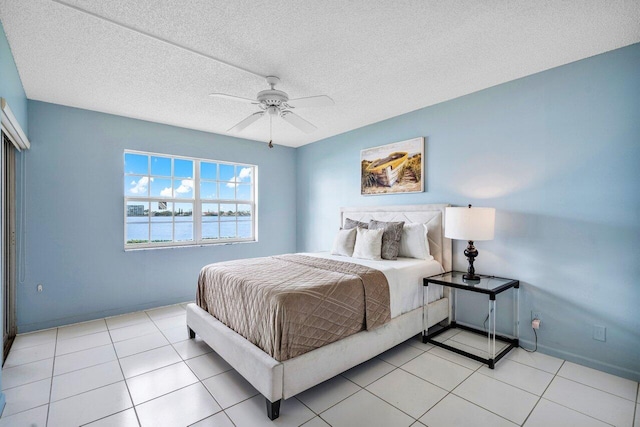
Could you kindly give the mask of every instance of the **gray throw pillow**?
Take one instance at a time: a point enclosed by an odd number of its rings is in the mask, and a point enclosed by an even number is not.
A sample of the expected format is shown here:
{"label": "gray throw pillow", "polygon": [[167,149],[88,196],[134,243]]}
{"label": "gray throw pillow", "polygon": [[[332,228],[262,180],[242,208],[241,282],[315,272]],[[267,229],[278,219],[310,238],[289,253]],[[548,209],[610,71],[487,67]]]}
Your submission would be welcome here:
{"label": "gray throw pillow", "polygon": [[392,260],[396,260],[398,256],[404,223],[405,222],[386,222],[371,220],[369,223],[369,229],[383,229],[382,249],[381,254],[382,259]]}
{"label": "gray throw pillow", "polygon": [[362,228],[367,229],[369,225],[368,223],[362,222],[348,218],[346,218],[344,224],[343,229],[347,230],[350,229],[359,227]]}

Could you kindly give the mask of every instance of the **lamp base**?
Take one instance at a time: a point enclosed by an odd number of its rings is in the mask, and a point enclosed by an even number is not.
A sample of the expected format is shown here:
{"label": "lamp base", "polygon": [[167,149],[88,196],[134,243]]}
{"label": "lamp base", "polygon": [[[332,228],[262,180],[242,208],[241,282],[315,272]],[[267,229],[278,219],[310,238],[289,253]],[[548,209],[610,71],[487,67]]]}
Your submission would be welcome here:
{"label": "lamp base", "polygon": [[476,275],[464,274],[463,277],[463,281],[466,283],[475,284],[480,283],[481,279],[481,277]]}
{"label": "lamp base", "polygon": [[474,242],[470,240],[468,242],[468,246],[465,250],[464,253],[467,258],[469,262],[469,266],[466,274],[463,275],[463,280],[471,282],[471,281],[478,282],[480,281],[480,277],[475,274],[474,261],[478,255],[478,251],[474,246]]}

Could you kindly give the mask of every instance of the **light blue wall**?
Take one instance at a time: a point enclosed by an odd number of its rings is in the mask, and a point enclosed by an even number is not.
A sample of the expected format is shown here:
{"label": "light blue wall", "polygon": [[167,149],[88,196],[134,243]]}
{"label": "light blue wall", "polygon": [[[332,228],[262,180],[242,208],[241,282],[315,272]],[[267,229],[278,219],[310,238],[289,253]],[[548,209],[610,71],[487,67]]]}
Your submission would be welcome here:
{"label": "light blue wall", "polygon": [[[539,333],[540,351],[640,380],[640,264],[637,251],[640,240],[640,43],[377,123],[297,149],[298,193],[297,250],[302,251],[327,250],[335,234],[326,230],[337,230],[339,206],[438,203],[497,207],[495,240],[476,243],[481,255],[476,261],[478,272],[521,279],[521,330],[525,345],[532,346],[533,335],[529,326],[532,309],[542,311],[542,326]],[[416,195],[360,196],[359,150],[415,137],[426,136],[426,192]],[[487,312],[484,300],[480,307],[466,300],[461,307],[468,321],[482,322]],[[464,269],[463,242],[454,242],[454,268]],[[607,327],[607,342],[592,340],[593,324]],[[497,312],[510,321],[508,306],[502,303]]]}
{"label": "light blue wall", "polygon": [[[19,76],[17,70],[15,62],[13,57],[1,22],[0,23],[0,96],[6,99],[16,118],[26,133],[27,127],[27,99]],[[4,393],[0,392],[0,414],[5,407],[5,397]],[[0,295],[0,319],[3,315],[2,311],[4,307],[2,300],[3,295]],[[0,390],[1,388],[1,371],[0,373]]]}
{"label": "light blue wall", "polygon": [[[278,146],[270,150],[266,144],[29,100],[29,132],[32,148],[26,155],[26,280],[18,288],[18,329],[23,332],[194,299],[198,272],[206,264],[223,260],[270,255],[295,251],[295,149]],[[254,164],[258,165],[259,243],[132,251],[123,251],[123,152],[128,149]],[[45,285],[42,293],[35,292],[38,283]]]}

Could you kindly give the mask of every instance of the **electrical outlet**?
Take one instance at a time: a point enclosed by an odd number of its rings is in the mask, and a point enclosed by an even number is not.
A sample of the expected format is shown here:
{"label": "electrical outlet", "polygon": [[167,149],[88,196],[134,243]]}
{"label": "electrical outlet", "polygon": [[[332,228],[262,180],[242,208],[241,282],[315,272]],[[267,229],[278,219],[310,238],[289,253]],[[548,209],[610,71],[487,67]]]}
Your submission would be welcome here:
{"label": "electrical outlet", "polygon": [[37,287],[37,292],[42,292],[43,290],[43,286],[42,284],[38,284]]}
{"label": "electrical outlet", "polygon": [[593,325],[593,339],[596,340],[605,342],[606,340],[606,328],[605,326],[597,325]]}
{"label": "electrical outlet", "polygon": [[533,310],[531,312],[531,319],[532,321],[536,319],[541,320],[542,320],[541,316],[541,312]]}

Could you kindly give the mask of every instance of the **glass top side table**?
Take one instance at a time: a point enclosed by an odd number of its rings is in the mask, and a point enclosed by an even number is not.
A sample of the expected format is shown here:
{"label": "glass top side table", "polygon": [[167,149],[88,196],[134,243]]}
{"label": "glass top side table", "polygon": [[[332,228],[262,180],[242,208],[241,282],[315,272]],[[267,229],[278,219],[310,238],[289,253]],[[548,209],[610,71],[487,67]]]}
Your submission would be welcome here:
{"label": "glass top side table", "polygon": [[[428,321],[428,305],[423,303],[423,342],[430,343],[481,362],[487,364],[489,368],[494,369],[496,363],[513,348],[519,346],[519,281],[517,280],[484,275],[480,275],[480,280],[471,281],[463,279],[464,272],[452,271],[428,277],[423,279],[423,302],[427,294],[429,284],[436,284],[453,289],[450,294],[452,311],[449,324],[430,333],[426,328]],[[457,290],[486,294],[489,296],[488,326],[486,331],[456,323],[457,305]],[[487,344],[486,357],[471,353],[434,339],[434,338],[452,328],[459,328],[487,337]],[[496,296],[512,288],[515,295],[513,299],[513,313],[514,317],[513,336],[509,337],[496,334]],[[496,352],[496,339],[507,344],[502,350]]]}

